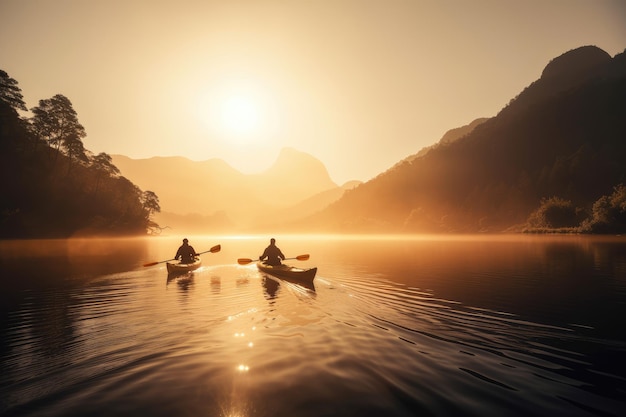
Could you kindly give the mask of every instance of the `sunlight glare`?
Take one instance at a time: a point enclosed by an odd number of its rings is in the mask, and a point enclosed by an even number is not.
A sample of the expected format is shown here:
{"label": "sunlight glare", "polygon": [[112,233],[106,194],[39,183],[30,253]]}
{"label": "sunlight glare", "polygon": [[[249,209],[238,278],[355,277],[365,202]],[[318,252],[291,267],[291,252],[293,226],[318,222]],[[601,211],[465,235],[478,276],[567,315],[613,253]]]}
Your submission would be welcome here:
{"label": "sunlight glare", "polygon": [[245,134],[254,132],[259,127],[260,117],[258,105],[250,98],[242,95],[232,95],[224,102],[221,113],[221,120],[225,129],[228,131],[239,134]]}
{"label": "sunlight glare", "polygon": [[206,84],[196,88],[194,107],[197,119],[210,132],[212,136],[229,145],[234,146],[265,143],[273,137],[278,127],[278,120],[275,100],[272,94],[264,88],[263,83],[257,80],[249,79],[238,80],[223,80],[219,83]]}

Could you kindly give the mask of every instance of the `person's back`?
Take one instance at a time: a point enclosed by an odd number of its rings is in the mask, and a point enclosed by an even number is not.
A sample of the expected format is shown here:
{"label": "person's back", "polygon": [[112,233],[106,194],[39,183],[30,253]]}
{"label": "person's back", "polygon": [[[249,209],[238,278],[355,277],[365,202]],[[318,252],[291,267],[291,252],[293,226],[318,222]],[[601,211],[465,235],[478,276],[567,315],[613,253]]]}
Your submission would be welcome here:
{"label": "person's back", "polygon": [[269,265],[276,266],[281,265],[281,260],[285,260],[285,257],[281,250],[275,245],[275,239],[272,238],[270,241],[270,245],[266,248],[263,253],[259,258],[262,262],[266,257],[268,259],[264,262]]}
{"label": "person's back", "polygon": [[182,245],[178,249],[176,254],[175,259],[179,259],[180,257],[180,262],[188,264],[193,263],[197,254],[192,246],[188,245],[188,239],[185,238]]}

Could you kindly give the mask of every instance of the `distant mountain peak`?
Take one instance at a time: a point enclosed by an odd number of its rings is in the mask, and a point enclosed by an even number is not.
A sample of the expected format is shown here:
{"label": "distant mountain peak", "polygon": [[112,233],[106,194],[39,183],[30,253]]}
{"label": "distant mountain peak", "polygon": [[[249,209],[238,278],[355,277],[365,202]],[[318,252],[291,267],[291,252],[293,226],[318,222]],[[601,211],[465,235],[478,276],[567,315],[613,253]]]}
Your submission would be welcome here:
{"label": "distant mountain peak", "polygon": [[506,107],[502,109],[501,114],[521,111],[521,109],[528,109],[568,91],[579,88],[588,81],[615,68],[614,59],[605,51],[595,46],[583,46],[564,53],[550,61],[545,67],[540,78],[524,89],[516,98],[512,99]]}
{"label": "distant mountain peak", "polygon": [[296,160],[305,160],[314,161],[312,160],[318,161],[309,154],[295,149],[290,147],[283,147],[280,151],[276,161],[274,165],[291,161]]}
{"label": "distant mountain peak", "polygon": [[544,69],[541,76],[542,79],[555,78],[566,78],[572,81],[576,81],[589,75],[599,68],[603,66],[612,59],[608,53],[601,49],[595,46],[583,46],[567,52],[550,61]]}
{"label": "distant mountain peak", "polygon": [[327,178],[330,182],[330,178],[327,170],[324,164],[316,158],[309,154],[289,147],[282,148],[276,160],[272,165],[265,173],[269,175],[273,175],[282,176],[290,173],[293,175],[294,170],[301,173],[309,172],[307,173],[315,172],[321,177]]}

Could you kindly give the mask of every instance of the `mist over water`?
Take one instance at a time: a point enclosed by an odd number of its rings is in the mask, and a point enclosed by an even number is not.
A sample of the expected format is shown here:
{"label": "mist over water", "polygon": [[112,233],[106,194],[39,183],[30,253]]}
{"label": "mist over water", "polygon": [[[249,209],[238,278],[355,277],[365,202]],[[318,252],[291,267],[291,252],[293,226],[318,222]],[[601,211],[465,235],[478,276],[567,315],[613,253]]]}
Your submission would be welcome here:
{"label": "mist over water", "polygon": [[254,265],[242,266],[235,263],[238,257],[258,258],[270,236],[186,236],[199,253],[221,243],[221,252],[202,255],[203,267],[191,274],[168,279],[164,263],[147,268],[142,264],[173,258],[181,238],[50,241],[1,241],[0,246],[3,285],[0,354],[0,414],[10,416],[154,415],[273,416],[359,416],[462,415],[499,416],[559,415],[580,416],[623,414],[626,385],[626,239],[622,237],[505,235],[501,236],[272,236],[288,258],[308,252],[310,261],[288,261],[301,267],[319,267],[312,288],[260,274]]}

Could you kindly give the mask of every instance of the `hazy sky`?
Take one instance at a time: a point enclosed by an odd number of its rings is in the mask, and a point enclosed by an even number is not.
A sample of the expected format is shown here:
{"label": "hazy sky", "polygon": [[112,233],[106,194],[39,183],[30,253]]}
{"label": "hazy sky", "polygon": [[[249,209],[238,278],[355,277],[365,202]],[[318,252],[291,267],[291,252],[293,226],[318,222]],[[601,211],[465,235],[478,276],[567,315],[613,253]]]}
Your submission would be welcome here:
{"label": "hazy sky", "polygon": [[61,93],[70,99],[88,135],[83,142],[90,151],[141,157],[180,155],[196,160],[220,158],[245,173],[259,172],[273,164],[280,149],[287,146],[312,154],[326,165],[333,180],[339,184],[351,179],[368,180],[404,158],[437,141],[448,130],[496,113],[540,75],[547,62],[564,52],[585,45],[596,45],[613,56],[626,49],[626,1],[586,0],[431,0],[339,0],[249,1],[227,0],[0,0],[0,68],[19,82],[29,109],[41,100]]}

